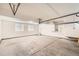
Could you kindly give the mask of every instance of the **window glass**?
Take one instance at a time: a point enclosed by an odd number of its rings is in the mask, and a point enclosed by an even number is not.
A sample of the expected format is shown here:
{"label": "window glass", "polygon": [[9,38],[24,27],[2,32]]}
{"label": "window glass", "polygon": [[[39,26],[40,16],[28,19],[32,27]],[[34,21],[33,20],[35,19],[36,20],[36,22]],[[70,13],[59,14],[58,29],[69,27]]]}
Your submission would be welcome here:
{"label": "window glass", "polygon": [[28,24],[28,31],[34,31],[34,29],[35,25],[33,24]]}
{"label": "window glass", "polygon": [[20,23],[16,23],[15,26],[15,31],[24,31],[24,24]]}

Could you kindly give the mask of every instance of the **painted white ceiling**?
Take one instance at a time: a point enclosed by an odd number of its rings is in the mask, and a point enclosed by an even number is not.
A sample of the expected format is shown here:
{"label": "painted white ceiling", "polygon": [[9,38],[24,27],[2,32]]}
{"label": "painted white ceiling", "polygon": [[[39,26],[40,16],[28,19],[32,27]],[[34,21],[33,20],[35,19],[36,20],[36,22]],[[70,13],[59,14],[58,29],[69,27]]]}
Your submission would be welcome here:
{"label": "painted white ceiling", "polygon": [[[50,3],[52,4],[44,3],[24,3],[26,4],[22,3],[21,4],[15,16],[13,14],[10,8],[9,4],[1,3],[0,6],[0,15],[3,15],[13,17],[19,18],[25,20],[37,20],[38,18],[42,18],[40,19],[45,20],[60,16],[72,13],[77,12],[79,11],[79,4],[77,3],[68,3],[70,4],[66,3],[61,4],[63,3]],[[69,20],[73,19],[73,17],[69,17],[71,18],[66,18]],[[59,19],[61,20],[65,19],[63,18],[64,19]]]}

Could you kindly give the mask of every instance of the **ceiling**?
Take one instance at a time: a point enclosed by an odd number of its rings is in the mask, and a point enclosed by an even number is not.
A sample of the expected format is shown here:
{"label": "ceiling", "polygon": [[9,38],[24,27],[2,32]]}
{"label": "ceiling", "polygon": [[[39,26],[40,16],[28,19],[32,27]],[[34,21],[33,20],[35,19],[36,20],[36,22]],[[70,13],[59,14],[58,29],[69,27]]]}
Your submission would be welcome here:
{"label": "ceiling", "polygon": [[[21,3],[21,4],[15,16],[13,14],[8,3],[0,3],[0,15],[8,16],[12,17],[19,18],[25,21],[28,20],[33,20],[37,21],[38,18],[42,18],[40,19],[45,20],[60,16],[72,13],[77,12],[79,11],[79,4],[77,3],[49,3],[51,4],[47,3]],[[66,17],[67,19],[65,20],[71,20],[69,21],[73,20],[73,19],[72,15],[71,17]],[[65,18],[59,20],[61,20],[61,21]]]}

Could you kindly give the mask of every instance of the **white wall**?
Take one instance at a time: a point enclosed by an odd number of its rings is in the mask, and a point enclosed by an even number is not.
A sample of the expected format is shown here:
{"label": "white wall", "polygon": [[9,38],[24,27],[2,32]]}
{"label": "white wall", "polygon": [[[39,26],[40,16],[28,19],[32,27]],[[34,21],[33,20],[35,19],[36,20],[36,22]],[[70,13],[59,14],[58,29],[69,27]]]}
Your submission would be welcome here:
{"label": "white wall", "polygon": [[1,38],[1,19],[0,21],[0,40]]}
{"label": "white wall", "polygon": [[66,38],[63,33],[59,32],[55,32],[54,24],[40,24],[40,33],[44,35],[53,36]]}
{"label": "white wall", "polygon": [[[63,37],[66,38],[66,36],[76,36],[79,37],[79,28],[78,28],[78,24],[76,25],[76,29],[73,29],[73,24],[68,24],[68,25],[59,25],[59,31],[58,32],[55,32],[54,24],[40,24],[38,29],[38,25],[35,25],[34,29],[35,28],[35,31],[28,31],[28,26],[29,24],[25,24],[26,22],[25,21],[21,21],[22,20],[16,19],[16,18],[3,17],[3,16],[0,16],[0,37],[6,38],[6,37],[16,37],[16,36],[24,36],[24,35],[28,35],[28,34],[35,34],[38,33],[40,31],[40,33],[45,35],[50,35],[51,36]],[[18,23],[24,23],[24,31],[15,31],[15,25],[17,21]],[[66,20],[66,18],[64,18]],[[40,30],[38,31],[38,30]],[[67,18],[68,19],[68,18]]]}
{"label": "white wall", "polygon": [[[54,36],[63,37],[70,36],[75,37],[79,37],[79,24],[73,25],[75,24],[63,24],[65,25],[61,24],[63,25],[58,25],[59,30],[58,28],[59,31],[57,32],[53,31],[54,30],[54,26],[51,24],[52,25],[48,24],[41,24],[40,27],[41,25],[41,30],[42,34],[44,34]],[[62,22],[66,22],[79,21],[79,17],[77,17],[74,15],[75,16],[71,16],[62,18],[55,20],[53,20],[61,23]],[[73,28],[75,25],[76,28],[75,29]],[[52,22],[51,20],[50,22]]]}
{"label": "white wall", "polygon": [[74,24],[68,24],[64,25],[60,25],[59,28],[60,32],[64,34],[66,36],[79,37],[79,23],[78,25]]}
{"label": "white wall", "polygon": [[[6,18],[1,17],[0,20],[1,20],[0,23],[1,21],[0,26],[0,33],[2,34],[0,34],[2,38],[15,37],[19,36],[23,36],[31,34],[36,34],[38,31],[38,27],[37,29],[38,26],[36,24],[34,28],[36,29],[33,31],[28,31],[28,24],[18,19],[14,18],[4,17]],[[23,23],[24,25],[24,31],[16,31],[15,29],[16,23]],[[1,29],[2,29],[2,30],[1,31]]]}
{"label": "white wall", "polygon": [[75,30],[73,27],[74,25],[72,24],[60,25],[58,27],[59,29],[58,30],[60,31],[56,32],[55,33],[54,26],[53,24],[41,24],[40,26],[40,30],[41,34],[52,36],[60,37],[67,38],[68,36],[75,37],[79,37],[79,25],[75,25],[76,26]]}

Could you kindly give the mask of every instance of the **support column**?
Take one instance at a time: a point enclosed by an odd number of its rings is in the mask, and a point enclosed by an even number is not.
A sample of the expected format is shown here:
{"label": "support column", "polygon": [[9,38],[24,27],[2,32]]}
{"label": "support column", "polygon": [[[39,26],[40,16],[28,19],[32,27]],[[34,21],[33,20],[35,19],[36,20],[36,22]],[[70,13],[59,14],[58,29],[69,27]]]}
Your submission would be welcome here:
{"label": "support column", "polygon": [[40,32],[40,23],[42,19],[39,18],[38,21],[39,19],[39,30],[38,28],[39,34],[37,35],[41,36],[42,34]]}
{"label": "support column", "polygon": [[55,24],[55,32],[58,32],[58,26],[59,25]]}
{"label": "support column", "polygon": [[58,32],[58,26],[57,22],[53,22],[55,27],[55,32]]}

